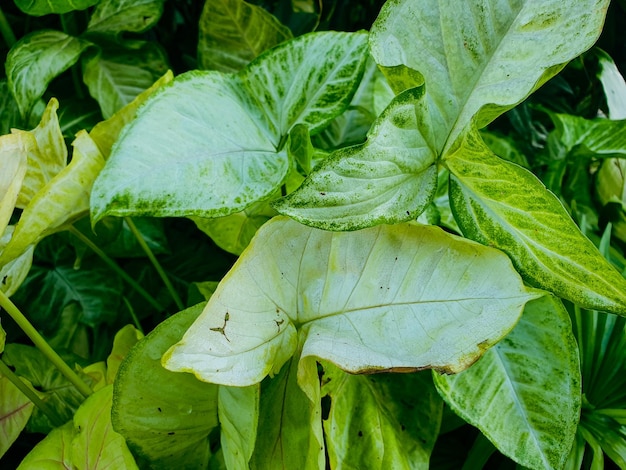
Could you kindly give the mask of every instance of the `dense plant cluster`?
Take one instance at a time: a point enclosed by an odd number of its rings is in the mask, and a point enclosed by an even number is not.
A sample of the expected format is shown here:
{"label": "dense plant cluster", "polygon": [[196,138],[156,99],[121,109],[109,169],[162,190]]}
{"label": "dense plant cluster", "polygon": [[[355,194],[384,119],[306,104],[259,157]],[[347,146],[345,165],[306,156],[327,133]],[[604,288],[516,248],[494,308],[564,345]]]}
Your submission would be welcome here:
{"label": "dense plant cluster", "polygon": [[626,2],[603,0],[436,1],[236,0],[15,0],[0,6],[0,49],[6,60],[0,88],[0,459],[5,468],[187,468],[191,469],[472,468],[593,469],[626,466],[626,46],[621,29],[626,21]]}

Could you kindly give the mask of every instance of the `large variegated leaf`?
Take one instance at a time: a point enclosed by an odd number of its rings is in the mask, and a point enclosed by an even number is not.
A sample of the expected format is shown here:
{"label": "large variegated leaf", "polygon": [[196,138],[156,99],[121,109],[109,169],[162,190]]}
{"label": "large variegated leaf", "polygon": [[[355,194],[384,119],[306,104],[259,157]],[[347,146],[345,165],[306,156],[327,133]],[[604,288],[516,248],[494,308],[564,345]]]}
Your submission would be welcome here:
{"label": "large variegated leaf", "polygon": [[[11,297],[15,293],[27,276],[31,268],[33,259],[34,250],[34,246],[31,246],[21,255],[5,264],[0,267],[0,278],[2,281],[0,284],[0,291],[4,292],[7,297]],[[8,226],[0,238],[0,254],[4,250],[5,246],[9,243],[12,237],[15,226]]]}
{"label": "large variegated leaf", "polygon": [[15,0],[15,4],[25,13],[32,16],[41,16],[51,14],[62,14],[77,10],[83,10],[97,3],[100,0],[56,0],[52,1],[48,0]]}
{"label": "large variegated leaf", "polygon": [[50,30],[40,30],[26,36],[16,43],[11,49],[7,57],[5,66],[8,79],[9,87],[16,99],[22,115],[26,116],[37,99],[41,98],[51,80],[77,62],[83,51],[89,46],[89,42],[70,36],[62,32]]}
{"label": "large variegated leaf", "polygon": [[328,419],[324,423],[330,464],[331,468],[354,468],[407,470],[428,469],[431,453],[438,435],[442,416],[443,403],[432,383],[430,373],[404,374],[357,375],[348,374],[324,363],[322,395],[327,394],[331,404]]}
{"label": "large variegated leaf", "polygon": [[220,440],[227,468],[247,468],[249,462],[255,449],[258,426],[260,399],[260,387],[258,384],[247,387],[234,387],[220,386],[218,392],[218,413],[220,429]]}
{"label": "large variegated leaf", "polygon": [[125,31],[137,33],[142,32],[151,27],[158,21],[162,13],[164,0],[100,0],[97,6],[91,16],[87,29],[87,33],[96,33],[115,34]]}
{"label": "large variegated leaf", "polygon": [[549,295],[527,304],[520,321],[509,335],[484,354],[480,360],[466,371],[452,376],[435,375],[435,382],[447,403],[464,419],[478,428],[506,455],[525,467],[541,470],[563,468],[575,437],[581,407],[581,385],[579,357],[568,314],[560,300]]}
{"label": "large variegated leaf", "polygon": [[313,132],[320,129],[348,105],[360,78],[366,57],[366,35],[361,33],[342,33],[326,32],[305,35],[265,53],[238,74],[230,75],[214,72],[190,72],[175,79],[172,85],[156,93],[139,112],[137,118],[123,133],[104,170],[96,182],[92,199],[93,217],[96,221],[105,215],[200,216],[222,216],[241,211],[253,203],[268,197],[279,188],[288,172],[289,164],[283,142],[293,125],[304,124]]}
{"label": "large variegated leaf", "polygon": [[31,245],[36,243],[44,237],[62,228],[88,212],[89,206],[89,195],[94,179],[104,165],[104,161],[96,145],[85,131],[81,131],[73,143],[74,149],[72,161],[34,196],[23,212],[15,228],[13,236],[10,241],[0,255],[0,266],[18,257]]}
{"label": "large variegated leaf", "polygon": [[27,133],[5,135],[0,137],[0,166],[3,170],[0,173],[0,237],[2,236],[9,222],[14,210],[27,169],[27,161],[28,149],[35,145],[35,140],[33,136]]}
{"label": "large variegated leaf", "polygon": [[216,70],[227,72],[236,72],[240,70],[261,53],[292,37],[291,31],[266,10],[260,6],[254,5],[241,0],[213,0],[205,3],[199,23],[198,58],[200,68]]}
{"label": "large variegated leaf", "polygon": [[604,259],[592,242],[583,235],[557,198],[529,171],[499,158],[492,154],[482,141],[477,131],[467,135],[456,152],[447,159],[447,165],[451,173],[450,182],[450,201],[456,220],[466,236],[487,245],[496,247],[506,252],[512,259],[517,269],[527,281],[587,308],[601,310],[626,315],[626,281],[617,270]]}
{"label": "large variegated leaf", "polygon": [[474,118],[478,127],[482,127],[524,99],[534,90],[560,70],[565,63],[591,47],[600,34],[609,0],[583,0],[567,4],[559,0],[483,0],[467,2],[452,0],[391,0],[385,4],[372,29],[370,42],[373,55],[379,64],[386,67],[403,65],[420,72],[425,78],[428,103],[437,117],[433,124],[438,140],[438,149],[445,153]]}
{"label": "large variegated leaf", "polygon": [[164,364],[171,370],[192,372],[202,380],[238,386],[256,383],[268,374],[275,374],[295,352],[298,329],[306,335],[302,354],[329,360],[346,371],[363,372],[433,368],[450,372],[463,370],[510,330],[516,322],[525,303],[540,294],[525,288],[507,257],[500,252],[448,234],[435,227],[409,225],[381,226],[360,231],[335,233],[309,228],[283,217],[277,217],[264,225],[230,272],[223,280],[202,314],[181,340],[164,355]]}
{"label": "large variegated leaf", "polygon": [[416,218],[431,201],[436,189],[437,181],[436,157],[434,137],[429,126],[430,121],[423,97],[423,87],[409,89],[397,97],[374,124],[365,144],[336,151],[319,165],[297,191],[274,203],[276,210],[303,223],[328,230],[353,230],[383,223],[392,223]]}

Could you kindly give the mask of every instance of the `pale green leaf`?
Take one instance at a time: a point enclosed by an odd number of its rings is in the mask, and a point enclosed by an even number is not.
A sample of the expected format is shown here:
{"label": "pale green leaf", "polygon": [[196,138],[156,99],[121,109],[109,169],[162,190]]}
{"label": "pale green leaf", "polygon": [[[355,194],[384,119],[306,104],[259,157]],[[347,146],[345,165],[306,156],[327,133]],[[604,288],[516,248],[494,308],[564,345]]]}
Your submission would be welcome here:
{"label": "pale green leaf", "polygon": [[37,100],[42,97],[50,82],[57,76],[77,62],[80,56],[90,43],[59,31],[47,30],[38,30],[20,39],[10,50],[5,64],[9,87],[17,102],[22,116],[26,117]]}
{"label": "pale green leaf", "polygon": [[260,400],[260,385],[254,385],[247,387],[237,387],[219,386],[218,397],[218,412],[220,427],[220,439],[227,468],[232,469],[247,468],[250,459],[255,448],[258,425]]}
{"label": "pale green leaf", "polygon": [[79,408],[74,416],[73,422],[76,433],[71,444],[71,458],[73,467],[88,470],[95,470],[117,468],[128,470],[138,469],[134,459],[127,446],[123,437],[113,430],[111,423],[111,410],[113,390],[113,385],[109,385],[92,394]]}
{"label": "pale green leaf", "polygon": [[[26,207],[35,194],[42,188],[67,165],[67,148],[60,127],[57,115],[59,104],[56,99],[52,98],[46,108],[39,125],[30,132],[35,138],[35,146],[29,146],[27,154],[28,166],[16,205],[19,209]],[[21,133],[26,132],[13,129],[13,133]]]}
{"label": "pale green leaf", "polygon": [[[17,290],[26,278],[31,268],[33,259],[34,250],[34,246],[30,246],[23,254],[0,267],[0,291],[4,292],[7,297],[11,297]],[[14,226],[8,226],[4,233],[0,238],[0,254],[11,239],[14,231]]]}
{"label": "pale green leaf", "polygon": [[66,470],[72,468],[71,447],[71,443],[76,433],[73,423],[70,421],[64,425],[54,429],[27,454],[18,467],[18,470]]}
{"label": "pale green leaf", "polygon": [[613,60],[608,54],[600,49],[596,48],[594,53],[598,58],[599,69],[598,76],[602,84],[607,103],[609,115],[610,119],[626,119],[626,82]]}
{"label": "pale green leaf", "polygon": [[192,372],[202,380],[229,385],[241,386],[256,383],[269,374],[275,374],[295,352],[298,328],[307,335],[302,357],[312,356],[329,360],[348,372],[364,372],[434,368],[451,372],[463,370],[514,326],[525,303],[540,294],[526,289],[506,256],[500,252],[448,234],[435,227],[409,225],[381,226],[356,232],[333,233],[306,227],[284,217],[276,217],[262,227],[230,272],[225,276],[203,313],[180,341],[164,355],[164,365],[171,370]]}
{"label": "pale green leaf", "polygon": [[416,218],[432,200],[437,182],[436,156],[432,131],[429,127],[428,111],[425,107],[423,88],[412,88],[397,96],[374,124],[365,144],[338,150],[319,164],[298,190],[272,204],[276,210],[305,224],[328,230],[353,230],[383,223],[394,223]]}
{"label": "pale green leaf", "polygon": [[1,323],[1,318],[0,320],[0,353],[2,353],[4,349],[6,337],[6,333],[4,329],[2,328]]}
{"label": "pale green leaf", "polygon": [[151,465],[152,469],[205,469],[211,455],[209,435],[217,425],[218,387],[197,380],[189,374],[178,374],[168,371],[161,366],[160,359],[163,352],[182,337],[183,333],[202,311],[203,303],[178,313],[160,324],[147,336],[136,344],[121,364],[115,383],[112,419],[115,430],[123,435],[134,452]]}
{"label": "pale green leaf", "polygon": [[115,335],[111,352],[107,358],[106,362],[107,372],[107,384],[113,383],[117,374],[120,365],[123,360],[131,349],[138,341],[142,339],[144,335],[132,325],[129,324],[118,331]]}
{"label": "pale green leaf", "polygon": [[126,41],[121,45],[107,45],[99,51],[84,58],[83,63],[83,79],[92,97],[98,101],[104,117],[106,120],[134,100],[138,95],[152,86],[156,80],[164,74],[168,68],[166,56],[159,46],[151,42],[137,41]]}
{"label": "pale green leaf", "polygon": [[[0,406],[0,457],[2,457],[16,440],[26,425],[33,411],[34,405],[8,378],[0,374]],[[3,349],[4,343],[4,331],[0,328],[2,344],[1,350]]]}
{"label": "pale green leaf", "polygon": [[567,312],[559,300],[550,295],[528,303],[519,322],[509,335],[485,353],[481,359],[466,371],[450,376],[435,375],[435,382],[445,400],[462,418],[480,429],[500,451],[525,467],[536,469],[563,468],[575,438],[581,404],[581,381],[578,351]]}
{"label": "pale green leaf", "polygon": [[171,86],[162,88],[147,101],[136,118],[123,132],[104,170],[95,185],[92,200],[92,220],[96,222],[105,215],[197,216],[204,217],[223,216],[242,211],[253,203],[268,198],[280,187],[289,170],[289,160],[281,142],[293,126],[304,123],[312,131],[324,125],[344,109],[354,93],[365,59],[366,38],[364,34],[334,33],[329,32],[307,35],[265,53],[237,75],[195,71],[178,76]]}
{"label": "pale green leaf", "polygon": [[89,7],[95,5],[100,0],[18,0],[14,0],[16,5],[25,13],[32,16],[41,16],[51,14],[62,14],[77,10],[84,10]]}
{"label": "pale green leaf", "polygon": [[24,178],[27,171],[27,159],[28,151],[34,144],[34,137],[27,133],[11,134],[0,136],[0,166],[3,170],[0,173],[0,238],[5,231],[15,208]]}
{"label": "pale green leaf", "polygon": [[442,414],[442,401],[432,383],[429,373],[407,374],[352,375],[324,364],[322,395],[328,395],[331,401],[330,414],[324,425],[331,468],[376,469],[384,470],[391,469],[428,469],[430,456],[438,435]]}
{"label": "pale green leaf", "polygon": [[19,127],[21,124],[21,119],[18,106],[9,88],[7,79],[5,78],[0,79],[0,136],[9,133],[12,128]]}
{"label": "pale green leaf", "polygon": [[163,9],[164,0],[100,0],[90,19],[87,29],[87,33],[119,33],[124,31],[138,33],[142,32],[155,25],[161,16]]}
{"label": "pale green leaf", "polygon": [[559,0],[518,0],[514,1],[488,0],[461,2],[454,0],[393,0],[386,3],[372,28],[370,42],[372,53],[379,65],[387,67],[403,65],[419,72],[425,78],[428,104],[437,118],[433,124],[437,135],[437,147],[444,155],[474,118],[478,127],[482,127],[526,98],[529,94],[559,71],[565,63],[591,47],[600,34],[609,0],[583,0],[568,5]]}
{"label": "pale green leaf", "polygon": [[96,145],[85,131],[81,131],[73,142],[74,150],[71,162],[34,196],[23,212],[17,224],[12,238],[0,255],[0,266],[20,256],[30,245],[35,244],[44,237],[63,228],[88,212],[89,208],[89,196],[94,179],[104,165],[104,161]]}
{"label": "pale green leaf", "polygon": [[477,131],[467,134],[457,150],[446,162],[450,172],[450,202],[455,217],[465,236],[487,245],[501,249],[510,256],[518,270],[527,281],[586,308],[595,309],[626,315],[626,280],[602,256],[590,240],[583,235],[557,198],[529,171],[494,156],[481,140]]}
{"label": "pale green leaf", "polygon": [[201,231],[205,233],[222,249],[239,256],[243,250],[247,247],[257,230],[266,222],[276,214],[266,201],[258,203],[254,203],[243,211],[222,217],[213,218],[189,217]]}
{"label": "pale green leaf", "polygon": [[296,354],[281,370],[277,376],[262,383],[258,432],[255,448],[250,463],[250,470],[262,470],[270,468],[295,468],[305,470],[325,470],[324,442],[321,416],[320,385],[315,361],[303,361],[299,364]]}
{"label": "pale green leaf", "polygon": [[235,72],[240,70],[261,53],[292,37],[291,31],[266,10],[260,6],[250,4],[242,0],[213,0],[205,2],[199,24],[198,55],[199,68],[217,70],[225,72]]}
{"label": "pale green leaf", "polygon": [[97,144],[104,158],[107,160],[111,153],[112,146],[118,138],[123,127],[135,118],[138,108],[147,100],[150,95],[163,86],[169,83],[173,80],[173,73],[169,70],[149,88],[141,93],[130,103],[125,106],[108,119],[100,122],[94,126],[90,132],[90,136]]}

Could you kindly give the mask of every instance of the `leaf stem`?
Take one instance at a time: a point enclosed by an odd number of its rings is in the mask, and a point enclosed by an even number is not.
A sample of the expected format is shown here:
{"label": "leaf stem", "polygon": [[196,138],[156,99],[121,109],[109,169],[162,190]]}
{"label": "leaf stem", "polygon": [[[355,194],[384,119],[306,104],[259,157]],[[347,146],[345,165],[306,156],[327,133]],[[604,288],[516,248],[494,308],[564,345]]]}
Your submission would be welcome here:
{"label": "leaf stem", "polygon": [[120,268],[118,264],[105,253],[85,235],[73,226],[70,226],[68,230],[82,242],[87,246],[109,266],[114,271],[136,291],[140,295],[158,311],[161,312],[165,310],[156,299],[155,299],[132,278],[124,271]]}
{"label": "leaf stem", "polygon": [[35,345],[72,384],[78,389],[80,393],[87,397],[92,393],[91,388],[84,382],[80,378],[51,347],[11,300],[8,298],[4,292],[0,291],[0,305],[11,317],[31,340]]}
{"label": "leaf stem", "polygon": [[162,280],[180,311],[185,309],[184,305],[180,297],[173,286],[167,275],[143,237],[130,217],[125,217],[124,219],[130,229],[136,238],[141,247],[149,259]]}
{"label": "leaf stem", "polygon": [[57,427],[63,424],[58,416],[50,406],[41,399],[39,397],[34,390],[28,387],[4,362],[5,361],[0,360],[0,375],[4,376],[10,380],[31,402],[45,414],[53,425]]}
{"label": "leaf stem", "polygon": [[3,12],[0,6],[0,32],[6,44],[10,48],[15,44],[17,40],[9,23],[6,17]]}

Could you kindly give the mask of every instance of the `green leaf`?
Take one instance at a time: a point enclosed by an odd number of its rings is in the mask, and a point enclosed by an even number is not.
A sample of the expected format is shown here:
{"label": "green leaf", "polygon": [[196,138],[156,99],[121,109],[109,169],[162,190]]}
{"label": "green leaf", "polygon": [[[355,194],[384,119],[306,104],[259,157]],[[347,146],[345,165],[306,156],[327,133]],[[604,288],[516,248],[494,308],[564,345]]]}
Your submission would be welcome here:
{"label": "green leaf", "polygon": [[[34,250],[34,246],[30,246],[23,254],[4,265],[0,269],[0,289],[7,297],[11,297],[15,293],[27,276],[30,270],[32,263]],[[14,232],[14,226],[8,226],[4,233],[0,238],[0,254],[4,249],[9,242]]]}
{"label": "green leaf", "polygon": [[599,69],[598,76],[602,84],[606,98],[610,119],[626,119],[626,82],[613,60],[607,53],[598,48],[594,49],[595,54],[598,58]]}
{"label": "green leaf", "polygon": [[4,350],[5,343],[6,337],[6,333],[4,329],[2,328],[1,323],[1,318],[0,321],[0,352],[1,354]]}
{"label": "green leaf", "polygon": [[21,119],[17,103],[10,91],[7,79],[0,79],[0,136],[3,135],[8,134],[12,128],[21,127]]}
{"label": "green leaf", "polygon": [[70,421],[64,425],[54,429],[28,453],[19,465],[18,470],[47,470],[68,469],[72,468],[71,447],[72,440],[75,435],[74,424]]}
{"label": "green leaf", "polygon": [[28,149],[32,147],[35,139],[31,134],[23,133],[19,133],[0,136],[0,166],[3,170],[0,173],[0,237],[4,234],[13,213],[27,169],[27,161]]}
{"label": "green leaf", "polygon": [[273,205],[276,210],[305,224],[328,230],[354,230],[384,223],[394,223],[416,218],[432,200],[436,189],[437,180],[436,155],[433,151],[433,130],[428,128],[427,110],[423,98],[425,88],[413,88],[397,96],[373,125],[365,144],[338,150],[317,166],[313,172],[297,190],[286,197],[277,201]]}
{"label": "green leaf", "polygon": [[442,401],[432,383],[429,373],[405,374],[349,375],[336,368],[324,364],[322,395],[328,395],[331,400],[330,414],[324,425],[331,468],[338,468],[399,469],[428,469],[430,456],[438,435],[442,412]]}
{"label": "green leaf", "polygon": [[90,19],[87,29],[87,33],[99,33],[116,34],[124,31],[138,33],[145,31],[155,25],[161,16],[163,9],[164,0],[100,0]]}
{"label": "green leaf", "polygon": [[560,300],[549,295],[528,303],[519,322],[509,335],[485,353],[477,363],[462,373],[451,376],[435,375],[435,382],[443,397],[453,410],[469,423],[479,428],[500,451],[521,465],[534,469],[563,468],[575,438],[581,403],[581,383],[578,352],[568,315]]}
{"label": "green leaf", "polygon": [[[304,470],[322,470],[326,469],[325,462],[323,431],[321,422],[320,387],[315,360],[299,362],[295,356],[284,366],[276,377],[262,383],[258,431],[255,448],[250,463],[251,470],[261,470],[271,468],[296,468]],[[307,389],[309,393],[302,389]]]}
{"label": "green leaf", "polygon": [[292,37],[291,31],[266,10],[260,6],[249,4],[242,0],[219,0],[205,2],[199,24],[198,55],[199,68],[217,70],[225,72],[236,72],[242,69],[251,61],[264,51]]}
{"label": "green leaf", "polygon": [[26,118],[35,103],[44,93],[52,80],[77,62],[80,56],[90,43],[62,32],[50,30],[40,30],[23,37],[10,50],[5,64],[9,87],[17,102],[22,116]]}
{"label": "green leaf", "polygon": [[378,64],[387,67],[404,65],[420,73],[425,78],[428,105],[436,117],[433,125],[437,138],[437,148],[444,156],[473,119],[478,127],[483,127],[504,112],[519,103],[542,84],[561,70],[564,64],[591,47],[599,36],[609,2],[605,0],[582,0],[566,7],[561,0],[521,0],[513,3],[483,0],[467,2],[428,0],[393,0],[385,4],[371,30],[370,44],[373,55]]}
{"label": "green leaf", "polygon": [[281,143],[293,126],[305,123],[311,132],[322,127],[346,107],[360,78],[365,58],[366,38],[364,34],[334,33],[328,32],[303,36],[264,54],[237,75],[228,75],[215,72],[190,72],[177,77],[172,85],[162,88],[149,99],[136,118],[123,132],[105,168],[95,184],[92,200],[92,219],[94,223],[106,215],[196,216],[207,217],[223,216],[242,211],[253,203],[267,198],[279,188],[288,172],[289,162]]}
{"label": "green leaf", "polygon": [[16,258],[26,251],[30,245],[35,244],[46,236],[62,229],[87,213],[89,209],[89,196],[94,179],[104,165],[104,161],[97,147],[86,132],[82,131],[77,136],[73,144],[74,150],[72,159],[69,165],[48,182],[32,199],[24,210],[16,227],[12,238],[0,255],[0,267]]}
{"label": "green leaf", "polygon": [[243,211],[222,217],[212,218],[189,217],[201,231],[207,234],[219,247],[228,252],[239,256],[248,245],[259,228],[266,222],[273,217],[277,213],[265,202],[254,203]]}
{"label": "green leaf", "polygon": [[97,53],[90,54],[83,59],[83,78],[92,97],[98,101],[105,119],[109,118],[122,108],[134,100],[138,95],[152,86],[168,69],[166,56],[159,46],[154,43],[143,41],[126,41],[120,45],[106,44]]}
{"label": "green leaf", "polygon": [[[3,398],[0,401],[0,433],[3,437],[0,440],[0,457],[2,457],[16,440],[26,425],[33,411],[34,405],[7,377],[0,375],[0,396]],[[3,350],[5,333],[0,326],[0,351]]]}
{"label": "green leaf", "polygon": [[111,413],[113,386],[108,385],[87,398],[77,411],[74,417],[73,421],[76,434],[72,440],[71,447],[71,458],[73,467],[97,470],[110,468],[139,469],[122,436],[113,430],[111,423]]}
{"label": "green leaf", "polygon": [[588,411],[581,416],[581,421],[580,426],[586,439],[591,435],[606,454],[616,463],[619,468],[626,468],[626,426],[621,425],[611,418],[599,412],[592,411]]}
{"label": "green leaf", "polygon": [[517,269],[527,282],[552,292],[586,308],[595,309],[626,315],[626,281],[602,256],[592,242],[583,235],[555,196],[530,172],[518,166],[495,157],[485,145],[475,130],[467,135],[457,150],[446,162],[450,172],[450,202],[455,217],[465,236],[487,245],[501,249],[510,256]]}
{"label": "green leaf", "polygon": [[123,435],[133,451],[144,459],[155,469],[186,469],[205,468],[211,455],[209,436],[218,424],[217,415],[218,387],[197,380],[189,374],[178,374],[168,371],[161,366],[160,359],[164,351],[181,338],[183,333],[201,312],[203,304],[199,304],[175,315],[160,324],[147,336],[136,344],[121,364],[114,386],[114,401],[112,411],[112,420],[115,430]]}
{"label": "green leaf", "polygon": [[52,1],[48,0],[14,0],[19,9],[25,13],[32,16],[41,16],[51,14],[62,14],[77,10],[84,10],[91,6],[95,5],[100,0],[56,0]]}
{"label": "green leaf", "polygon": [[260,385],[254,385],[247,387],[235,387],[219,386],[218,397],[218,412],[220,427],[220,438],[226,464],[228,469],[248,468],[248,464],[255,448],[258,426],[260,399]]}
{"label": "green leaf", "polygon": [[298,328],[308,337],[303,347],[303,357],[312,356],[328,360],[349,372],[366,372],[433,368],[450,372],[463,370],[514,326],[525,302],[540,295],[525,288],[506,256],[500,252],[445,233],[440,228],[412,225],[380,226],[356,232],[333,233],[305,227],[284,217],[276,217],[264,225],[232,269],[224,278],[202,314],[181,340],[164,355],[164,365],[171,370],[192,372],[202,380],[228,385],[242,386],[257,383],[268,374],[275,374],[294,353]]}
{"label": "green leaf", "polygon": [[107,366],[107,383],[113,383],[120,365],[122,361],[134,345],[143,338],[144,335],[132,325],[127,325],[116,333],[111,352],[107,358],[106,362]]}
{"label": "green leaf", "polygon": [[[46,108],[39,125],[29,133],[36,139],[32,140],[27,152],[28,166],[16,205],[19,209],[26,207],[38,191],[42,188],[67,165],[67,148],[60,127],[57,115],[59,104],[56,99],[52,98]],[[11,132],[18,134],[26,132],[15,129]]]}

